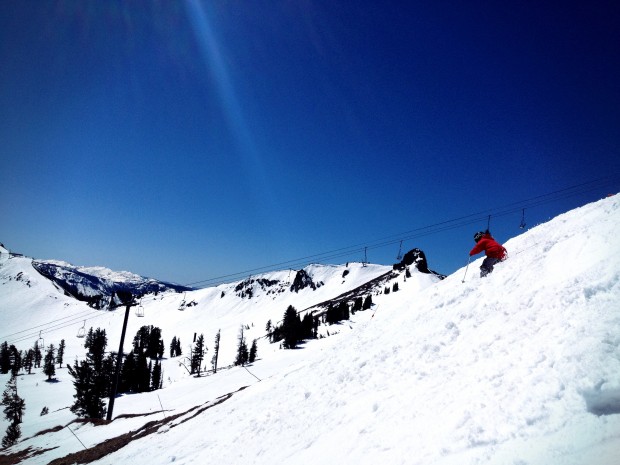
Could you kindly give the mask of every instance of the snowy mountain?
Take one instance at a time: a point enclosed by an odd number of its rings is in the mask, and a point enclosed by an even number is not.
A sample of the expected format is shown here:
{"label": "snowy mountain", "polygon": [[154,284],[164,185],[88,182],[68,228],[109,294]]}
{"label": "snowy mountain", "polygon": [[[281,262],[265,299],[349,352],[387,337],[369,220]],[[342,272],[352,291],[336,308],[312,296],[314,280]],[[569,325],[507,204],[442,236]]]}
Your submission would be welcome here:
{"label": "snowy mountain", "polygon": [[130,292],[135,296],[140,297],[146,294],[155,294],[168,291],[184,292],[192,290],[191,288],[146,278],[127,272],[116,272],[103,267],[77,267],[63,261],[33,260],[32,265],[35,270],[55,283],[68,294],[79,300],[84,301],[94,308],[116,307],[122,303],[114,294],[119,291]]}
{"label": "snowy mountain", "polygon": [[[222,329],[222,366],[232,362],[239,325],[246,326],[249,339],[257,338],[259,360],[247,368],[235,367],[201,378],[190,377],[178,357],[164,360],[164,388],[150,393],[117,397],[113,421],[108,424],[77,422],[69,410],[74,390],[66,368],[57,370],[57,383],[46,383],[43,373],[19,374],[16,387],[27,402],[20,443],[0,453],[0,463],[198,463],[259,464],[293,462],[300,464],[588,464],[617,465],[620,446],[620,243],[615,235],[620,225],[620,199],[615,196],[563,214],[504,243],[510,256],[483,280],[477,274],[480,259],[444,279],[414,270],[407,280],[403,271],[375,265],[308,266],[303,273],[284,271],[270,273],[239,282],[179,294],[171,291],[143,297],[144,318],[130,316],[128,336],[145,324],[162,327],[165,341],[177,335],[188,349],[194,333],[204,333],[208,347],[218,329]],[[80,326],[105,327],[112,348],[119,342],[123,310],[98,311],[62,292],[33,269],[27,258],[16,258],[0,262],[0,311],[4,318],[0,339],[27,348],[40,336],[47,343],[67,339],[67,361],[84,355],[84,348],[74,336]],[[301,312],[320,311],[325,302],[343,300],[370,291],[375,306],[338,324],[319,327],[325,338],[308,341],[296,350],[282,350],[264,338],[266,320],[277,322],[289,304]],[[384,291],[398,282],[398,293]],[[0,375],[0,382],[6,384],[9,375]],[[2,419],[0,433],[9,425]],[[39,415],[44,406],[50,414]]]}

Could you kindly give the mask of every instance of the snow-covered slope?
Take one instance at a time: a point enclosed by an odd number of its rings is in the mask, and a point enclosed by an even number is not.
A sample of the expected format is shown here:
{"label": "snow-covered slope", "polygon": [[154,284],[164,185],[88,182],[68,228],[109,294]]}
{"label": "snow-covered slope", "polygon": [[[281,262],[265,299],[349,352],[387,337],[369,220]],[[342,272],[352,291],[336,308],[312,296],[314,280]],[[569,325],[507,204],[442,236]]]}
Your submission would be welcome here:
{"label": "snow-covered slope", "polygon": [[[297,464],[578,464],[617,465],[620,446],[620,243],[616,235],[620,225],[620,199],[616,196],[570,211],[505,243],[511,257],[484,280],[477,276],[480,259],[471,264],[463,284],[464,268],[442,281],[431,282],[431,276],[415,273],[413,279],[399,278],[399,292],[373,296],[376,306],[337,326],[336,336],[306,343],[301,350],[282,350],[264,343],[259,350],[260,360],[247,370],[238,367],[199,379],[175,377],[171,364],[167,369],[173,380],[161,391],[116,399],[115,420],[107,425],[77,424],[25,440],[3,453],[11,454],[28,449],[52,449],[27,459],[28,463],[43,463],[84,450],[72,431],[100,463],[197,463],[260,464],[293,462]],[[188,313],[206,314],[221,301],[212,324],[234,330],[241,318],[247,324],[263,325],[270,298],[274,305],[284,304],[283,293],[273,293],[257,308],[250,303],[266,290],[255,290],[252,299],[234,297],[234,286],[192,293],[197,305],[176,313],[175,328],[181,328]],[[71,416],[65,409],[37,418],[41,405],[54,403],[54,394],[71,384],[65,371],[54,386],[42,382],[43,375],[20,376],[17,387],[27,399],[31,423],[40,428],[67,424]],[[180,295],[165,295],[143,304],[149,319],[164,322],[165,308],[180,302]],[[195,321],[191,330],[214,334],[217,328]],[[299,310],[314,304],[301,291],[295,304]],[[342,269],[330,271],[342,279]],[[327,284],[312,292],[327,292]],[[78,460],[75,456],[65,458],[67,464]],[[317,276],[314,280],[335,283]],[[123,414],[150,414],[127,417]]]}

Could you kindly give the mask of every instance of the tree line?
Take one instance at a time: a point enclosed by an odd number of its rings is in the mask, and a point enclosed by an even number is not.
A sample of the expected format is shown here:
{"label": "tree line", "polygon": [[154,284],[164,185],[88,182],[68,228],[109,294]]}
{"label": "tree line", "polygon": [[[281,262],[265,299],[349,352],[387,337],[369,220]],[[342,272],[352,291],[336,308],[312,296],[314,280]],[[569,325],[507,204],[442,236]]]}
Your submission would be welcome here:
{"label": "tree line", "polygon": [[269,340],[272,343],[281,342],[282,347],[286,349],[295,349],[303,340],[314,339],[318,338],[318,329],[320,324],[335,324],[343,320],[348,320],[352,314],[358,311],[370,309],[372,305],[372,298],[369,294],[365,299],[361,297],[356,298],[351,308],[348,302],[342,301],[337,304],[330,303],[325,311],[319,315],[314,315],[310,312],[306,313],[302,319],[297,310],[291,304],[286,310],[283,315],[282,324],[273,326],[271,319],[267,322],[266,329]]}

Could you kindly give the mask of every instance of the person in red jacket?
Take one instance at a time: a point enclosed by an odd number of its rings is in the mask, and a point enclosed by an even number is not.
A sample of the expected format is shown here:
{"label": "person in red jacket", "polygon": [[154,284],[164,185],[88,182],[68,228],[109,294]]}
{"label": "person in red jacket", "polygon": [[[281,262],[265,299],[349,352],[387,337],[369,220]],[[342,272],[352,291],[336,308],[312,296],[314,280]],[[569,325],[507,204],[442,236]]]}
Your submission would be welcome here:
{"label": "person in red jacket", "polygon": [[475,233],[474,238],[476,244],[469,253],[470,257],[484,251],[486,256],[480,268],[480,276],[484,277],[493,271],[494,265],[501,261],[505,260],[507,253],[506,249],[492,237],[488,229],[484,232],[479,232]]}

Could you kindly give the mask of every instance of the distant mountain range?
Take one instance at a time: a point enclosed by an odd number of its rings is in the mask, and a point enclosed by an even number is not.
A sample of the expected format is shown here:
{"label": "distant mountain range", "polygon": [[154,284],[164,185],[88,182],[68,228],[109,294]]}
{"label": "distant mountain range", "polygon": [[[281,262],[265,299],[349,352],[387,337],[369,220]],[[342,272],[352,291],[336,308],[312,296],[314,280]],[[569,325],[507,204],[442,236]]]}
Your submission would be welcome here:
{"label": "distant mountain range", "polygon": [[53,282],[68,295],[85,302],[90,306],[97,309],[118,307],[122,303],[115,293],[120,292],[131,292],[136,298],[148,294],[156,294],[167,291],[184,292],[192,290],[192,288],[160,281],[149,278],[145,278],[129,272],[117,272],[101,267],[78,267],[62,261],[33,260],[32,265],[39,273]]}

